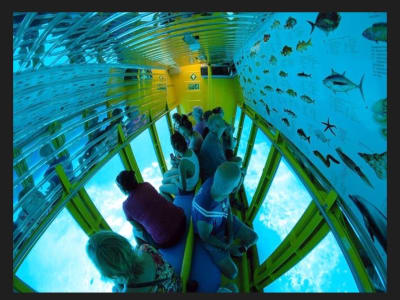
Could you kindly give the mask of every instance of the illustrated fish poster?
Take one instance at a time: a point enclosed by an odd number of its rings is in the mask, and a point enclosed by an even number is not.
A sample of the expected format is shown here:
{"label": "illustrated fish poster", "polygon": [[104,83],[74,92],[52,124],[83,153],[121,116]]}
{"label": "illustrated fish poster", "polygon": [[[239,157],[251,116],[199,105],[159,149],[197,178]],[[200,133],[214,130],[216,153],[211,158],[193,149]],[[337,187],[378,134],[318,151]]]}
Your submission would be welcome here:
{"label": "illustrated fish poster", "polygon": [[[274,126],[304,154],[307,158],[324,176],[365,228],[382,257],[386,257],[386,236],[387,195],[387,16],[385,12],[334,12],[326,13],[278,12],[273,14],[235,57],[235,62],[246,105],[248,105]],[[276,111],[267,108],[275,107]]]}

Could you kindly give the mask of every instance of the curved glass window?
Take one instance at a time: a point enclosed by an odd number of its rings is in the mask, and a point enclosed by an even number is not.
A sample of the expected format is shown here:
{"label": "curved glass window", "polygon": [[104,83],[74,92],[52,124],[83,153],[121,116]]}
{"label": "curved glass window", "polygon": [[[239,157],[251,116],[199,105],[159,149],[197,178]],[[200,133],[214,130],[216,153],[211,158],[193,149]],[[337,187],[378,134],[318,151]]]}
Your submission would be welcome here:
{"label": "curved glass window", "polygon": [[332,233],[330,231],[327,236],[304,258],[296,265],[269,285],[264,288],[264,292],[336,292],[342,293],[353,292],[359,292],[350,269]]}
{"label": "curved glass window", "polygon": [[261,130],[257,130],[257,132],[255,140],[245,178],[243,184],[246,195],[247,200],[249,207],[251,202],[260,180],[266,162],[272,145],[268,138],[265,136]]}
{"label": "curved glass window", "polygon": [[237,155],[243,159],[246,152],[248,141],[251,129],[252,124],[252,120],[246,115],[244,120],[243,127],[239,144]]}
{"label": "curved glass window", "polygon": [[148,128],[130,143],[133,152],[137,163],[144,181],[152,184],[154,188],[158,190],[161,185],[162,179],[162,175],[154,149],[152,141],[150,135]]}
{"label": "curved glass window", "polygon": [[171,163],[170,153],[174,153],[170,140],[170,133],[167,121],[167,116],[164,116],[155,123],[156,128],[164,157],[167,167],[167,169],[171,169],[172,166]]}
{"label": "curved glass window", "polygon": [[279,245],[293,228],[300,218],[312,200],[313,199],[297,176],[283,157],[280,162],[274,178],[268,191],[263,203],[258,212],[253,222],[254,229],[259,235],[257,246],[260,262],[261,263],[265,261]]}
{"label": "curved glass window", "polygon": [[102,282],[100,274],[89,258],[86,252],[86,245],[88,237],[74,220],[68,211],[64,208],[61,212],[51,224],[34,246],[19,268],[16,273],[17,276],[38,292],[111,292],[113,284],[110,282]]}

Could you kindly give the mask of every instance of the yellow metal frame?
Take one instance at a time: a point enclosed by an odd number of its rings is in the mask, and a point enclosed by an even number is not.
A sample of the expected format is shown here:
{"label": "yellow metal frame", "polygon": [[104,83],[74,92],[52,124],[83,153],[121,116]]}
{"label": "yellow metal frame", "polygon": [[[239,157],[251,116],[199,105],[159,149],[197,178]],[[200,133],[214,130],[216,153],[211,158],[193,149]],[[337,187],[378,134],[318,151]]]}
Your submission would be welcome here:
{"label": "yellow metal frame", "polygon": [[13,278],[13,286],[15,291],[19,293],[35,293],[36,291],[28,285],[17,276],[14,273]]}

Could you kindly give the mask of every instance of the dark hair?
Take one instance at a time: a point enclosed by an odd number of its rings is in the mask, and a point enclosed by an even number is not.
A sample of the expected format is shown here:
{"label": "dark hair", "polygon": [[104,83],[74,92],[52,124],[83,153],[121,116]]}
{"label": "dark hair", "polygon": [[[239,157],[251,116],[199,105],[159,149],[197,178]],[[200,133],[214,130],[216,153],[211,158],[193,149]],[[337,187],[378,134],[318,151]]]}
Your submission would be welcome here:
{"label": "dark hair", "polygon": [[126,192],[129,192],[137,188],[138,183],[135,176],[135,172],[133,171],[128,171],[124,170],[123,172],[122,170],[116,178],[116,180]]}
{"label": "dark hair", "polygon": [[180,123],[181,119],[181,115],[178,113],[174,113],[172,116],[173,120],[178,123]]}
{"label": "dark hair", "polygon": [[189,130],[191,134],[193,131],[193,126],[189,119],[188,119],[187,115],[182,115],[181,117],[181,121],[180,126],[182,126]]}
{"label": "dark hair", "polygon": [[187,151],[188,147],[185,139],[183,135],[178,132],[176,132],[172,135],[171,136],[171,143],[173,148],[181,153],[185,153]]}
{"label": "dark hair", "polygon": [[212,113],[216,114],[220,114],[222,112],[222,108],[221,107],[217,107],[213,109],[212,112]]}
{"label": "dark hair", "polygon": [[208,119],[211,115],[213,112],[209,110],[207,112],[206,110],[203,114],[203,119],[206,121],[208,121]]}

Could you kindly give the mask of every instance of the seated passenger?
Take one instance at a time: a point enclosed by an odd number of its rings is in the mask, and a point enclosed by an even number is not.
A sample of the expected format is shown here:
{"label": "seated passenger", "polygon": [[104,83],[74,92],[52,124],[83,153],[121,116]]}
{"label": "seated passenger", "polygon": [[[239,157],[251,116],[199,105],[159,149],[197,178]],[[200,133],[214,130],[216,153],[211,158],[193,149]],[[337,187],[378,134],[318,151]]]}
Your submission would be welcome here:
{"label": "seated passenger", "polygon": [[203,182],[209,177],[213,175],[220,164],[227,160],[224,152],[223,145],[221,139],[223,133],[225,129],[225,123],[220,117],[216,115],[212,115],[208,120],[208,125],[210,132],[206,137],[202,144],[198,157],[200,165],[200,176]]}
{"label": "seated passenger", "polygon": [[123,208],[126,218],[135,228],[139,226],[139,230],[143,230],[152,238],[148,242],[153,243],[160,248],[167,248],[176,244],[185,233],[186,225],[186,218],[183,209],[174,205],[159,194],[157,190],[148,182],[138,183],[136,179],[134,171],[123,171],[117,176],[116,181],[118,186],[124,194],[128,195],[127,199],[123,204]]}
{"label": "seated passenger", "polygon": [[203,141],[201,134],[196,131],[193,130],[192,124],[186,115],[181,115],[180,121],[178,123],[177,131],[184,136],[185,139],[189,149],[193,150],[196,154],[200,151],[201,145]]}
{"label": "seated passenger", "polygon": [[203,118],[205,122],[205,127],[202,134],[203,140],[204,140],[209,132],[209,129],[207,123],[209,118],[212,114],[212,110],[211,112],[210,110],[203,113]]}
{"label": "seated passenger", "polygon": [[206,122],[203,118],[203,111],[201,107],[199,106],[195,106],[193,109],[192,115],[194,119],[196,122],[196,124],[193,129],[202,135],[203,135],[203,132],[206,126]]}
{"label": "seated passenger", "polygon": [[112,291],[122,293],[136,292],[141,293],[155,293],[182,292],[182,283],[180,277],[174,273],[174,270],[170,264],[163,259],[156,249],[146,243],[134,249],[127,239],[117,233],[110,231],[101,231],[92,235],[87,242],[86,249],[88,256],[99,271],[101,275],[112,280],[115,284]]}
{"label": "seated passenger", "polygon": [[199,235],[212,259],[224,275],[232,279],[236,277],[238,270],[230,255],[240,256],[247,251],[248,248],[256,243],[258,237],[255,232],[236,217],[232,215],[229,199],[229,194],[233,191],[240,181],[241,173],[240,169],[235,162],[225,162],[217,168],[216,174],[205,181],[193,200],[192,209],[192,219],[195,233]]}
{"label": "seated passenger", "polygon": [[171,137],[171,143],[178,157],[180,158],[178,167],[170,170],[164,173],[164,178],[162,182],[163,184],[160,188],[160,192],[163,196],[166,192],[174,195],[182,195],[186,194],[193,193],[199,179],[199,164],[198,159],[196,155],[192,150],[188,148],[185,140],[183,136],[179,132],[175,132]]}
{"label": "seated passenger", "polygon": [[223,146],[225,154],[226,157],[229,161],[233,159],[234,155],[234,151],[233,151],[236,145],[236,142],[233,136],[233,127],[230,125],[228,125],[224,131],[222,136]]}

